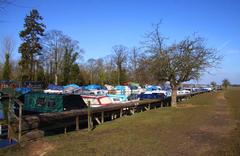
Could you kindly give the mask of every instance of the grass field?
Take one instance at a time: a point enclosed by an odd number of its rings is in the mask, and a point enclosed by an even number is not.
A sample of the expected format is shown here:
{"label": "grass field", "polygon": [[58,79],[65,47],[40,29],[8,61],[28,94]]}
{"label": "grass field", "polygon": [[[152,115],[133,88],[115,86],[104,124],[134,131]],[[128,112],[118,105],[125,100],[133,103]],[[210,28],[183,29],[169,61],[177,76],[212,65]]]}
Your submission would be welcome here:
{"label": "grass field", "polygon": [[229,106],[230,104],[230,111],[233,119],[235,119],[235,123],[236,125],[232,131],[231,132],[231,136],[227,142],[226,141],[225,151],[225,155],[240,155],[240,104],[239,100],[240,94],[240,90],[239,88],[235,88],[230,90],[229,90],[225,92],[225,97],[228,102]]}
{"label": "grass field", "polygon": [[181,102],[177,108],[164,108],[138,113],[132,116],[127,116],[98,126],[92,131],[83,130],[76,132],[70,132],[65,135],[64,134],[52,136],[30,143],[23,147],[16,147],[9,149],[1,150],[0,155],[47,155],[52,156],[91,155],[124,155],[152,156],[167,155],[240,155],[240,106],[238,100],[240,93],[240,88],[231,88],[226,91],[215,93],[208,93],[194,97],[190,100]]}

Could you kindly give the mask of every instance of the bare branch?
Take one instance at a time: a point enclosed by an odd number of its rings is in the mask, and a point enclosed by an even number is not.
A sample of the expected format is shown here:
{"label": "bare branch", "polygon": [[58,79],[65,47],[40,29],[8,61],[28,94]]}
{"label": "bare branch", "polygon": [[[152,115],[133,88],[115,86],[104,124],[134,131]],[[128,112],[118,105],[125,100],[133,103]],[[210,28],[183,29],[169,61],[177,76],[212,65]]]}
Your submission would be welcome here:
{"label": "bare branch", "polygon": [[15,47],[15,43],[13,39],[11,37],[7,36],[4,38],[3,39],[1,45],[2,49],[1,47],[1,57],[4,61],[5,57],[6,56],[4,55],[9,54],[10,59]]}

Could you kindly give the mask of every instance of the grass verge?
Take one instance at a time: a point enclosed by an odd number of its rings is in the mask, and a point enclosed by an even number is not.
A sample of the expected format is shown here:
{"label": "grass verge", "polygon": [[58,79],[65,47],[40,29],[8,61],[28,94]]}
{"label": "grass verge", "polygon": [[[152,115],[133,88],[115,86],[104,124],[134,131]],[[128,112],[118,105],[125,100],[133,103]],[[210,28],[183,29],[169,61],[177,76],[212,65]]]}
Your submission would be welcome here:
{"label": "grass verge", "polygon": [[240,88],[230,88],[224,92],[226,93],[224,94],[228,104],[229,104],[231,112],[233,119],[235,119],[236,125],[234,129],[232,130],[231,135],[231,136],[227,142],[227,143],[223,149],[224,149],[221,153],[221,155],[225,155],[238,156],[240,155],[240,104],[239,100],[240,94]]}
{"label": "grass verge", "polygon": [[[202,155],[212,149],[213,146],[222,146],[223,139],[218,134],[216,130],[223,131],[222,127],[221,119],[217,118],[215,113],[218,93],[208,93],[193,97],[189,100],[181,102],[177,108],[164,108],[138,113],[132,116],[126,116],[111,122],[107,122],[99,126],[94,130],[90,132],[86,130],[82,130],[78,132],[70,132],[65,134],[47,137],[38,142],[32,143],[23,147],[16,147],[9,149],[1,150],[0,155],[30,155],[36,153],[37,150],[44,151],[44,144],[51,147],[49,151],[45,151],[44,155],[55,156],[88,155],[134,155],[143,156],[148,155],[152,156],[171,155]],[[232,107],[238,107],[236,98],[240,90],[234,91],[234,97],[231,92],[232,90],[226,93],[226,98]],[[236,138],[234,145],[229,145],[225,152],[233,150],[237,148],[237,143],[240,140]],[[238,118],[238,112],[235,112],[235,108],[230,110],[233,114],[234,118]],[[232,135],[240,136],[235,131]],[[232,155],[239,151],[233,151]]]}

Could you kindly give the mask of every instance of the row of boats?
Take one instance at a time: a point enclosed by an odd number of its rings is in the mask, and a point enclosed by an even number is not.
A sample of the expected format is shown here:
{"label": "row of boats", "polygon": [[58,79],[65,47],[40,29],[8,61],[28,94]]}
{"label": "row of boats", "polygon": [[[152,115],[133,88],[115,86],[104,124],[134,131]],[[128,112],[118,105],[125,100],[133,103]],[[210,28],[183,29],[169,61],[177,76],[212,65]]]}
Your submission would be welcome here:
{"label": "row of boats", "polygon": [[[33,85],[29,85],[24,87],[19,88],[15,88],[16,96],[23,104],[23,111],[26,112],[35,113],[56,112],[60,112],[75,109],[80,109],[88,107],[88,103],[92,107],[103,107],[107,105],[114,104],[118,104],[125,103],[131,101],[136,101],[150,99],[165,99],[170,97],[172,93],[171,88],[166,86],[150,85],[141,86],[135,83],[130,83],[132,84],[114,86],[110,85],[100,85],[94,84],[83,86],[79,86],[75,84],[71,84],[64,86],[59,86],[52,84],[48,85],[45,89],[41,89],[37,91],[33,87]],[[176,95],[187,95],[196,92],[212,91],[212,87],[185,87],[183,88],[179,88]],[[14,105],[15,110],[19,110],[17,104]],[[4,93],[7,92],[2,89],[0,93]],[[4,103],[4,98],[0,102]],[[8,103],[8,101],[5,102]]]}

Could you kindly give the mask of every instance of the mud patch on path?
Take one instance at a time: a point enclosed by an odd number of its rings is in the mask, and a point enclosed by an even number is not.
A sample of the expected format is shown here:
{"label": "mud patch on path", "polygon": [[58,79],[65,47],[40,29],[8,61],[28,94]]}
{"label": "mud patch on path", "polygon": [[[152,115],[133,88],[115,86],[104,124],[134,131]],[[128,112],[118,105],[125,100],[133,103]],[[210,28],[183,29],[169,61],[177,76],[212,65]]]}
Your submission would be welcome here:
{"label": "mud patch on path", "polygon": [[54,145],[42,140],[37,140],[39,141],[34,142],[27,147],[28,148],[27,152],[28,150],[28,156],[44,156],[49,152],[55,149],[55,146]]}

